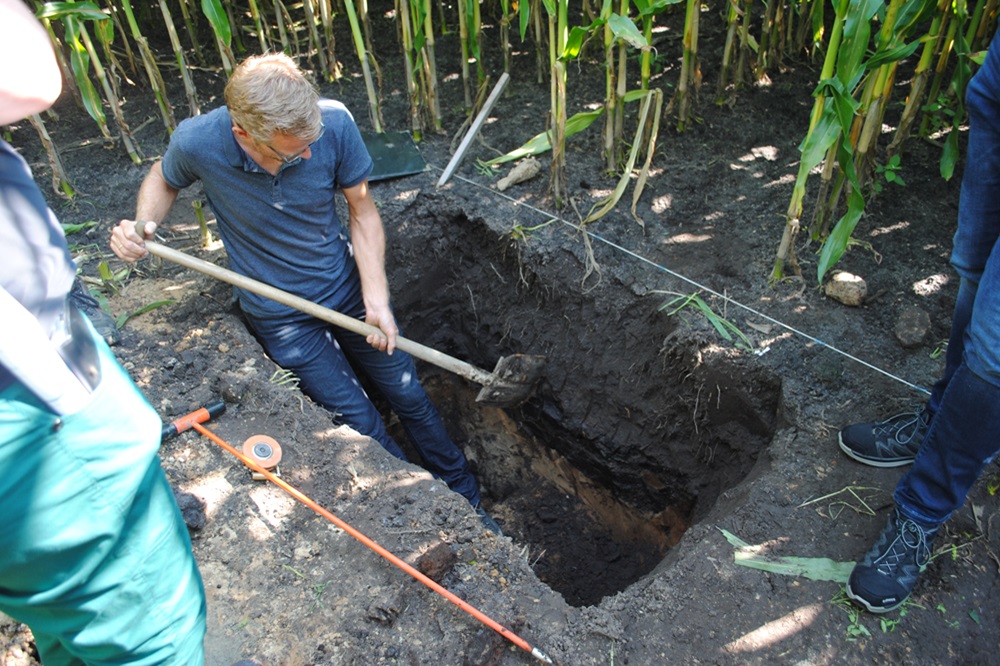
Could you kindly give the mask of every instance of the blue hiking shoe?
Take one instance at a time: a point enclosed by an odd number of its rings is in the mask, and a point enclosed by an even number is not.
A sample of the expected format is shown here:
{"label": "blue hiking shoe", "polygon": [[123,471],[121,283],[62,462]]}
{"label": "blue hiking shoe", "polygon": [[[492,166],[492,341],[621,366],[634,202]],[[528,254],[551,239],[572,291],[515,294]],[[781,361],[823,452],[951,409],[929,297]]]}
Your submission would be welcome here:
{"label": "blue hiking shoe", "polygon": [[850,576],[846,589],[847,597],[874,613],[885,613],[900,607],[910,595],[920,574],[924,571],[931,557],[931,545],[938,529],[930,529],[922,527],[894,510],[887,525],[871,548],[861,561],[856,564]]}
{"label": "blue hiking shoe", "polygon": [[838,436],[840,448],[846,455],[859,462],[872,466],[885,468],[902,466],[912,463],[929,427],[930,416],[927,410],[894,415],[884,421],[860,423],[848,426],[841,430]]}
{"label": "blue hiking shoe", "polygon": [[490,515],[486,511],[480,503],[474,507],[476,513],[483,527],[498,536],[504,536],[500,527]]}

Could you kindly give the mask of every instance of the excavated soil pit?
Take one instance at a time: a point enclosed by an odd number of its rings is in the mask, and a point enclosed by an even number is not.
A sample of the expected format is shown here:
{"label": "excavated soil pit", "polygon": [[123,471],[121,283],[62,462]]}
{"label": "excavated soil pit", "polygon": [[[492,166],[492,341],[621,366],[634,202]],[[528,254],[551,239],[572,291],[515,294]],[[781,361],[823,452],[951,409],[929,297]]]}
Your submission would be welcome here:
{"label": "excavated soil pit", "polygon": [[583,266],[572,251],[524,260],[532,245],[518,242],[460,210],[442,211],[436,195],[421,195],[401,214],[387,214],[392,254],[388,263],[397,314],[407,335],[491,371],[500,356],[517,352],[545,354],[547,369],[532,399],[517,408],[501,409],[475,403],[476,387],[432,367],[421,368],[424,383],[457,440],[464,446],[482,487],[485,506],[523,551],[539,578],[575,606],[588,606],[622,590],[654,569],[690,526],[710,509],[721,492],[744,479],[774,434],[781,382],[769,371],[730,359],[706,337],[686,326],[684,333],[650,301],[647,309],[626,308],[636,297],[617,280],[605,279],[599,287],[583,294],[578,280]]}

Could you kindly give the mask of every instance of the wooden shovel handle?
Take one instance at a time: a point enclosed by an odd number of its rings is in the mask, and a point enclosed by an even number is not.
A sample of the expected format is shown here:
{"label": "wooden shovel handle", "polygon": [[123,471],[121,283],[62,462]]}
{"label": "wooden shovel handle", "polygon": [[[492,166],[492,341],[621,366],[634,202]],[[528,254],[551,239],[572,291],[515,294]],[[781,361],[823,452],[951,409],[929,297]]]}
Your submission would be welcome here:
{"label": "wooden shovel handle", "polygon": [[[264,283],[229,270],[150,240],[145,240],[145,246],[150,254],[202,273],[277,302],[352,332],[365,336],[373,334],[385,336],[381,330],[366,323]],[[496,380],[494,375],[468,363],[401,336],[397,336],[397,348],[427,362],[484,386],[491,384]]]}

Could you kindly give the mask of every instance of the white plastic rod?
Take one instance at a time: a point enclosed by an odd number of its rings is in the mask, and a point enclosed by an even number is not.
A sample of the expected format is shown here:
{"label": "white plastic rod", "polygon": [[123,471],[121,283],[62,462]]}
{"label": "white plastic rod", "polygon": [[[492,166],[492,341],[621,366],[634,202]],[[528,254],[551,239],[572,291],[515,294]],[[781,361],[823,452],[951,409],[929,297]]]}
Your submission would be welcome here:
{"label": "white plastic rod", "polygon": [[478,133],[493,107],[509,81],[509,74],[504,71],[477,117],[463,139],[460,145],[437,182],[438,187],[443,186],[451,177],[467,151],[471,142]]}

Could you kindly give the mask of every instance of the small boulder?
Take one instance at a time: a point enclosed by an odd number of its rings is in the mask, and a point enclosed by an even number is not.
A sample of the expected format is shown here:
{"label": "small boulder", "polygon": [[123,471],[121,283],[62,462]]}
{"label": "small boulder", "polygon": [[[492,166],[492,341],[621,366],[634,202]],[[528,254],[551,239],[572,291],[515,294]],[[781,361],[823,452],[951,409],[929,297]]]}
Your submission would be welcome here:
{"label": "small boulder", "polygon": [[867,286],[863,278],[840,270],[832,276],[825,286],[825,294],[829,297],[848,306],[856,307],[863,303],[867,295]]}

